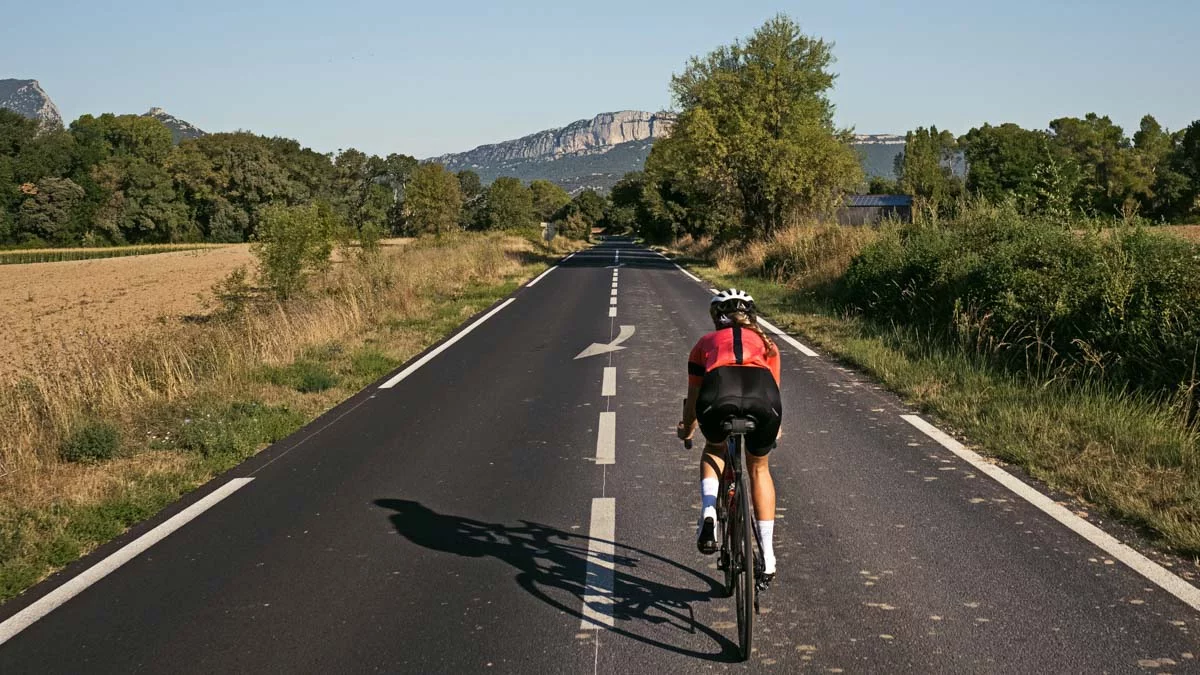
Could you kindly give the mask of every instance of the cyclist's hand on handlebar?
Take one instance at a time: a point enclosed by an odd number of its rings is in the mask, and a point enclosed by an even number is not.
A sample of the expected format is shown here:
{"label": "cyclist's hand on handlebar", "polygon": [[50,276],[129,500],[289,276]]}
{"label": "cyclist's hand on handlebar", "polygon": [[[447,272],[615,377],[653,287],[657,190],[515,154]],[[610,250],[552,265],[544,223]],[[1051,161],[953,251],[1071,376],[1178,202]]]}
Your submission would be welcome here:
{"label": "cyclist's hand on handlebar", "polygon": [[695,426],[688,427],[682,420],[677,425],[677,436],[682,440],[691,440],[694,434]]}

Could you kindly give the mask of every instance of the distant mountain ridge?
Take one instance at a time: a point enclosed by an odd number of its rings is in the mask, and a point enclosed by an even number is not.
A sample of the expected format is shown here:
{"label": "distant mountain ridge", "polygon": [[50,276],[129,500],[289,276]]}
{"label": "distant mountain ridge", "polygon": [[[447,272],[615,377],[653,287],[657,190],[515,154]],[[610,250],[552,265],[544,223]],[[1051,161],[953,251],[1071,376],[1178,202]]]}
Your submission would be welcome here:
{"label": "distant mountain ridge", "polygon": [[[527,182],[536,179],[550,180],[573,192],[589,189],[608,190],[627,172],[642,170],[654,141],[669,135],[677,117],[672,113],[627,110],[601,114],[589,119],[578,120],[564,127],[544,130],[513,140],[483,145],[466,152],[446,154],[424,160],[443,164],[452,171],[471,170],[476,172],[485,184],[501,176],[514,176]],[[894,158],[904,149],[905,137],[893,134],[861,134],[855,136],[854,144],[867,176],[893,178]]]}
{"label": "distant mountain ridge", "polygon": [[484,183],[488,183],[500,176],[514,176],[527,181],[541,178],[551,180],[572,191],[609,188],[627,172],[641,169],[653,141],[668,136],[675,122],[675,114],[627,110],[599,114],[592,118],[579,120],[564,127],[544,130],[513,140],[480,146],[467,152],[447,154],[425,160],[440,163],[454,171],[469,169],[479,174]]}
{"label": "distant mountain ridge", "polygon": [[0,107],[11,110],[27,118],[38,120],[43,128],[63,128],[63,122],[60,112],[37,80],[0,79]]}

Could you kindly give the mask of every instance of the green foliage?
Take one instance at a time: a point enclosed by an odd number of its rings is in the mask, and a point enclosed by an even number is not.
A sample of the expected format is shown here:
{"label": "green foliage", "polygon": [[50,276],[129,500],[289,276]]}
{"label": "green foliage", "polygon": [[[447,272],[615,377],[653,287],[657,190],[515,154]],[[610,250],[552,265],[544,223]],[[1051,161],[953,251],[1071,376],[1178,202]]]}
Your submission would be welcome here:
{"label": "green foliage", "polygon": [[1026,218],[1010,208],[977,208],[946,227],[910,226],[880,239],[854,260],[844,279],[845,301],[872,318],[906,325],[943,327],[955,339],[974,345],[1015,368],[1033,368],[1039,376],[1064,368],[1164,392],[1190,387],[1197,347],[1200,343],[1200,323],[1194,309],[1200,306],[1200,246],[1134,226],[1109,233],[1080,233],[1059,223]]}
{"label": "green foliage", "polygon": [[739,239],[768,235],[799,216],[831,213],[846,192],[861,182],[861,168],[847,133],[834,129],[833,106],[827,95],[836,77],[830,70],[833,60],[830,44],[802,33],[796,22],[781,14],[757,29],[745,42],[721,47],[703,58],[692,58],[683,74],[672,78],[672,90],[682,110],[671,136],[656,143],[646,166],[654,180],[682,193],[688,230],[720,230],[723,222]]}
{"label": "green foliage", "polygon": [[302,393],[315,393],[325,391],[332,388],[338,384],[338,378],[327,365],[318,360],[312,359],[300,359],[286,367],[280,368],[271,367],[264,369],[266,379],[274,384],[291,388]]}
{"label": "green foliage", "polygon": [[935,212],[962,196],[963,186],[961,180],[952,171],[958,148],[954,136],[948,131],[938,131],[936,127],[922,128],[907,133],[904,152],[896,158],[898,185],[901,192],[915,197],[916,206]]}
{"label": "green foliage", "polygon": [[489,186],[484,197],[483,218],[483,227],[487,229],[529,230],[537,226],[532,191],[523,185],[519,179],[511,177],[499,177]]}
{"label": "green foliage", "polygon": [[72,210],[85,196],[84,190],[71,180],[48,177],[33,187],[35,194],[28,196],[21,202],[17,224],[26,235],[30,235],[46,241],[62,242],[66,239],[72,220]]}
{"label": "green foliage", "polygon": [[394,358],[388,355],[377,348],[370,346],[365,346],[351,355],[350,368],[350,373],[356,377],[370,380],[381,376],[397,366],[399,362]]}
{"label": "green foliage", "polygon": [[120,447],[119,433],[115,425],[107,422],[95,421],[86,421],[69,436],[60,448],[59,455],[63,460],[71,462],[88,462],[109,459],[116,455]]}
{"label": "green foliage", "polygon": [[418,166],[414,172],[406,192],[405,202],[406,216],[405,229],[412,234],[444,234],[454,231],[458,228],[462,209],[462,195],[458,177],[445,169],[443,165],[435,163],[426,163]]}
{"label": "green foliage", "polygon": [[243,315],[253,296],[253,289],[249,281],[249,276],[246,268],[242,266],[233,270],[222,280],[213,285],[214,296],[220,305],[218,313],[222,318],[233,318]]}
{"label": "green foliage", "polygon": [[571,201],[571,196],[562,188],[548,180],[534,180],[529,185],[535,217],[541,222],[550,222],[559,211]]}
{"label": "green foliage", "polygon": [[202,406],[192,411],[184,420],[178,432],[180,449],[196,453],[206,458],[231,457],[244,458],[254,453],[260,445],[277,441],[285,437],[302,425],[305,419],[303,414],[283,406],[268,406],[258,402],[251,401],[220,405]]}
{"label": "green foliage", "polygon": [[263,209],[258,233],[250,250],[258,258],[260,279],[281,300],[293,296],[306,288],[308,276],[314,272],[324,270],[329,264],[336,222],[329,208],[323,205],[289,207],[270,206]]}

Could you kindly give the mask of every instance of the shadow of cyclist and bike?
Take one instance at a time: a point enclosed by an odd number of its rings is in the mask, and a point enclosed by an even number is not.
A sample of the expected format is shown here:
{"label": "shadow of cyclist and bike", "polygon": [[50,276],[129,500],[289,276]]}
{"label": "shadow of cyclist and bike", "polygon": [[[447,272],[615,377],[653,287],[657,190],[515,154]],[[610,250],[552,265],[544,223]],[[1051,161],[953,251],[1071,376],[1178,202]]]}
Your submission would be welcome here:
{"label": "shadow of cyclist and bike", "polygon": [[[490,557],[506,562],[517,571],[515,582],[530,594],[562,612],[583,619],[582,603],[588,589],[586,582],[590,537],[527,521],[513,526],[438,513],[413,500],[379,499],[374,504],[392,511],[390,519],[397,532],[414,544],[433,550],[468,557],[483,558]],[[724,662],[739,661],[737,644],[696,618],[692,605],[724,597],[723,585],[707,575],[648,551],[615,543],[612,613],[614,625],[607,630],[685,656]],[[649,568],[666,567],[695,578],[695,587],[681,587],[649,579]],[[693,641],[697,633],[712,641],[715,651],[706,652],[661,640],[664,628],[678,632],[682,640]],[[559,590],[573,596],[568,605],[550,594]]]}

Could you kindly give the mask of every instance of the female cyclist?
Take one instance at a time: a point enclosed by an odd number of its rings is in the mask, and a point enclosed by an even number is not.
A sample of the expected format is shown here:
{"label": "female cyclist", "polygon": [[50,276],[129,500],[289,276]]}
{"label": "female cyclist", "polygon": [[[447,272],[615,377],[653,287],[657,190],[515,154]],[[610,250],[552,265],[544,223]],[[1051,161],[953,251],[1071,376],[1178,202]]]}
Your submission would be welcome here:
{"label": "female cyclist", "polygon": [[775,447],[780,431],[782,405],[779,391],[780,369],[779,350],[758,325],[754,300],[748,293],[734,288],[719,293],[710,300],[710,312],[716,330],[703,336],[690,352],[688,363],[688,392],[683,419],[677,426],[677,435],[685,441],[693,436],[697,421],[707,441],[701,456],[701,481],[702,513],[700,518],[697,546],[702,554],[716,553],[715,526],[719,478],[725,467],[726,434],[721,428],[722,421],[732,415],[753,417],[757,429],[746,437],[747,456],[745,460],[751,483],[754,508],[765,566],[762,584],[767,584],[775,577],[776,563],[773,547],[773,530],[775,515],[775,490],[768,466],[768,454]]}

